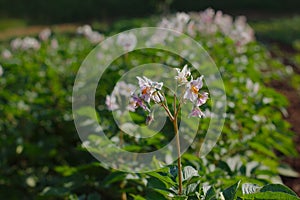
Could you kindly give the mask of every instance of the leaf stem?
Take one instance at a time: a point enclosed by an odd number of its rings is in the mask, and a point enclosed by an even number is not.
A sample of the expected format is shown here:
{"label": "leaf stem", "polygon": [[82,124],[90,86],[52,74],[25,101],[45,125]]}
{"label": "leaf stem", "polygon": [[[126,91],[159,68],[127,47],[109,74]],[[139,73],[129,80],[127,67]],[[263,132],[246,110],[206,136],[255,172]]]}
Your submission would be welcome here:
{"label": "leaf stem", "polygon": [[169,117],[172,122],[174,121],[174,118],[167,106],[163,103],[161,104],[162,106],[166,111]]}

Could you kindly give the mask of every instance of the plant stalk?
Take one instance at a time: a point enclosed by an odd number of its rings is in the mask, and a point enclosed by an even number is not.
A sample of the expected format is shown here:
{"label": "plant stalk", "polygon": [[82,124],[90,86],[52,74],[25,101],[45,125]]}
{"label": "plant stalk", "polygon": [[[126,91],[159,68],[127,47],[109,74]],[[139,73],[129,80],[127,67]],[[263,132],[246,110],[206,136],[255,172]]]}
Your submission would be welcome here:
{"label": "plant stalk", "polygon": [[174,100],[173,104],[174,110],[174,117],[171,113],[167,105],[167,101],[166,104],[166,105],[163,103],[161,104],[164,109],[165,109],[172,123],[173,123],[176,140],[177,152],[178,158],[177,162],[178,168],[178,183],[179,181],[178,195],[182,195],[182,177],[181,156],[180,143],[180,139],[178,129],[178,125],[177,121],[178,113],[180,108],[180,104],[179,103],[179,108],[176,107],[176,95],[174,95]]}
{"label": "plant stalk", "polygon": [[177,150],[178,158],[177,162],[178,168],[178,183],[179,181],[178,195],[181,195],[182,193],[182,176],[181,161],[181,157],[180,144],[180,140],[178,130],[177,118],[178,117],[174,118],[173,123],[175,133],[176,141]]}

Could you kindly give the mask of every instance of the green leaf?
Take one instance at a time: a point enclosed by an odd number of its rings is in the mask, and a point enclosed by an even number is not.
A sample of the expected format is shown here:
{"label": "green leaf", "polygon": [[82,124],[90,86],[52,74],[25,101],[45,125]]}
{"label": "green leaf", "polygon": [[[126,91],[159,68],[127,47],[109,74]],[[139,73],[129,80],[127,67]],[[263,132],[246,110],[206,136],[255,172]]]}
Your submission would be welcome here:
{"label": "green leaf", "polygon": [[265,192],[261,192],[252,194],[245,195],[244,194],[243,199],[247,200],[249,199],[254,200],[252,199],[263,200],[295,200],[299,200],[299,198],[295,196],[286,193],[280,192],[274,192],[269,191]]}
{"label": "green leaf", "polygon": [[79,109],[75,110],[75,113],[80,116],[84,116],[94,120],[98,121],[97,113],[96,113],[94,108],[86,106],[87,107],[82,107]]}
{"label": "green leaf", "polygon": [[101,198],[101,196],[100,195],[96,193],[91,193],[93,194],[89,194],[87,200],[100,200]]}
{"label": "green leaf", "polygon": [[299,173],[294,170],[289,166],[287,165],[283,165],[283,164],[279,166],[278,169],[279,174],[282,175],[290,177],[294,177],[295,178],[299,177]]}
{"label": "green leaf", "polygon": [[227,172],[229,172],[227,173],[231,175],[232,173],[232,172],[228,164],[225,162],[221,160],[218,162],[218,167]]}
{"label": "green leaf", "polygon": [[210,186],[210,187],[207,191],[205,195],[205,196],[204,200],[211,200],[215,198],[216,196],[216,192],[213,186]]}
{"label": "green leaf", "polygon": [[226,189],[222,192],[224,197],[225,197],[226,200],[234,200],[237,190],[241,181],[238,181],[238,182],[231,186]]}
{"label": "green leaf", "polygon": [[[153,190],[161,195],[166,199],[170,199],[170,197],[174,198],[175,196],[171,191],[162,189],[153,188]],[[162,196],[153,198],[154,199],[163,199],[160,197]],[[147,199],[149,199],[150,196],[153,197],[155,196],[153,195],[154,196],[150,195],[149,196]],[[151,194],[153,194],[152,192]]]}
{"label": "green leaf", "polygon": [[164,181],[159,178],[158,178],[151,176],[152,177],[147,178],[147,187],[153,189],[161,189],[165,190],[165,189],[169,188]]}
{"label": "green leaf", "polygon": [[104,186],[108,186],[113,183],[118,182],[119,182],[125,179],[126,175],[124,172],[116,171],[118,172],[113,172],[106,177],[105,178],[102,183]]}
{"label": "green leaf", "polygon": [[42,196],[47,196],[62,197],[66,196],[69,192],[69,190],[65,188],[61,187],[47,187],[39,194]]}
{"label": "green leaf", "polygon": [[156,172],[151,172],[146,174],[150,175],[149,176],[157,178],[158,180],[162,182],[168,187],[170,187],[176,185],[176,181],[175,183],[170,177],[163,175],[160,174]]}
{"label": "green leaf", "polygon": [[139,195],[130,194],[130,196],[132,196],[134,200],[147,200],[145,198]]}
{"label": "green leaf", "polygon": [[199,182],[200,178],[199,176],[194,176],[190,178],[186,180],[185,180],[182,182],[184,186],[189,186],[187,185],[193,184]]}
{"label": "green leaf", "polygon": [[55,171],[63,175],[64,176],[68,176],[72,175],[77,172],[77,168],[72,167],[68,166],[57,166],[56,168],[55,166]]}
{"label": "green leaf", "polygon": [[242,185],[242,193],[245,194],[250,194],[259,192],[259,191],[262,187],[256,185],[256,184],[249,183],[245,183],[243,184]]}
{"label": "green leaf", "polygon": [[272,150],[273,149],[270,149],[266,148],[263,144],[256,142],[250,142],[249,144],[251,148],[252,148],[266,155],[271,157],[276,158],[276,156]]}
{"label": "green leaf", "polygon": [[178,174],[178,167],[175,165],[169,167],[169,172],[172,176],[172,177],[176,178]]}
{"label": "green leaf", "polygon": [[280,192],[292,195],[297,197],[297,195],[294,191],[287,187],[283,185],[279,184],[271,184],[264,186],[260,191],[260,192],[264,192],[268,191],[273,192]]}
{"label": "green leaf", "polygon": [[183,193],[187,195],[190,195],[195,193],[197,186],[198,185],[200,181],[199,180],[199,175],[197,170],[190,166],[185,166],[183,170],[183,181],[184,189]]}
{"label": "green leaf", "polygon": [[188,196],[176,196],[171,199],[178,200],[187,200],[188,198]]}
{"label": "green leaf", "polygon": [[199,176],[198,171],[192,167],[190,166],[186,166],[185,168],[184,166],[183,173],[183,181],[184,181],[194,176]]}

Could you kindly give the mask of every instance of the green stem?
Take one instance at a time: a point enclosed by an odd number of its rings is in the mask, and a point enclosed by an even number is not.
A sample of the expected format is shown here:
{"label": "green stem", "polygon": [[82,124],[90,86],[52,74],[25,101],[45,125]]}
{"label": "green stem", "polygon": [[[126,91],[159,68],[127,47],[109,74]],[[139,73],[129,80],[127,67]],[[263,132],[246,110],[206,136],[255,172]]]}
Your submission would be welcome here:
{"label": "green stem", "polygon": [[164,108],[168,115],[169,118],[173,123],[174,119],[174,118],[170,111],[166,105],[162,103],[163,104],[161,104],[163,108]]}
{"label": "green stem", "polygon": [[[126,192],[122,192],[121,195],[121,200],[127,200],[127,197]],[[125,188],[126,184],[126,182],[124,181],[120,184],[120,188],[123,189]]]}
{"label": "green stem", "polygon": [[182,193],[182,176],[181,161],[181,157],[180,144],[180,140],[178,130],[177,118],[178,117],[174,118],[173,124],[175,133],[176,140],[177,152],[178,158],[177,162],[178,168],[178,180],[179,182],[178,195],[181,195]]}
{"label": "green stem", "polygon": [[177,117],[180,107],[176,108],[176,94],[174,94],[174,118],[173,123],[174,129],[176,140],[177,152],[178,158],[177,162],[178,168],[178,180],[179,182],[178,195],[181,195],[182,193],[182,184],[181,161],[180,141],[180,139],[178,129]]}
{"label": "green stem", "polygon": [[178,157],[177,163],[178,167],[178,183],[179,181],[178,195],[182,195],[182,177],[181,160],[181,156],[180,143],[180,139],[178,129],[178,125],[177,118],[180,107],[180,103],[178,108],[177,109],[176,102],[176,93],[174,96],[173,108],[174,106],[174,114],[173,116],[169,109],[166,101],[166,105],[163,103],[161,103],[161,106],[164,108],[168,115],[172,123],[173,123],[176,140],[177,153]]}

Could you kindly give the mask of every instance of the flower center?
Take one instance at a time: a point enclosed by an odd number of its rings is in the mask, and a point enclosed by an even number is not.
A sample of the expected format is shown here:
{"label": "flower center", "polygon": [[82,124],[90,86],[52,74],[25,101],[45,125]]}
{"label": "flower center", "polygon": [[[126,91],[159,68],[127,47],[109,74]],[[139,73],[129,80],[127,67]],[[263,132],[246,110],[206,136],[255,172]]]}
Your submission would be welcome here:
{"label": "flower center", "polygon": [[198,88],[197,88],[194,86],[192,86],[191,89],[192,92],[196,94],[198,93]]}
{"label": "flower center", "polygon": [[147,94],[150,88],[149,87],[145,87],[142,91],[143,96],[144,95]]}

